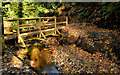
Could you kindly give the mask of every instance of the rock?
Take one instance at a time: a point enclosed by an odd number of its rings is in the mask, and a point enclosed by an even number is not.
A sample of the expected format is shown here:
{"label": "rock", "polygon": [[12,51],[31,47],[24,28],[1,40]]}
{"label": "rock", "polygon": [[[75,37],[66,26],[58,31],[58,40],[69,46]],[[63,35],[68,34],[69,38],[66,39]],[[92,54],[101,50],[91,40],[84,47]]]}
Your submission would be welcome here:
{"label": "rock", "polygon": [[47,75],[52,75],[54,73],[59,75],[59,72],[54,65],[49,66],[45,67],[43,71],[42,72],[42,73],[46,72]]}
{"label": "rock", "polygon": [[65,44],[67,45],[76,44],[77,47],[81,47],[85,50],[91,53],[100,52],[104,53],[109,52],[107,53],[114,52],[112,53],[116,52],[115,53],[118,57],[119,58],[120,58],[119,53],[120,55],[120,39],[119,37],[120,33],[116,31],[112,31],[107,29],[101,29],[94,26],[86,25],[75,24],[72,24],[68,25],[64,28],[61,30],[62,34],[62,38],[60,39],[59,40],[60,45],[64,45]]}

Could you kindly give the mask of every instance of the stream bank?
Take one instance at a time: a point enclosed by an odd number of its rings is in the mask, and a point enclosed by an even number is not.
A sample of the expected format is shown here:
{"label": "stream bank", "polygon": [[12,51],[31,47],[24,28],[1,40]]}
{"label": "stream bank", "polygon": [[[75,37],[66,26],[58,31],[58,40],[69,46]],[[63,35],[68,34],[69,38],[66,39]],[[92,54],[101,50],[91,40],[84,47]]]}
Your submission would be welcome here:
{"label": "stream bank", "polygon": [[[44,44],[44,49],[52,54],[50,58],[52,59],[51,61],[53,65],[46,66],[41,70],[42,72],[50,74],[49,72],[54,72],[63,74],[64,73],[69,73],[73,74],[80,73],[113,73],[118,74],[120,69],[120,67],[118,59],[115,54],[111,51],[109,51],[111,48],[112,47],[119,49],[119,38],[117,38],[118,33],[116,33],[113,35],[112,36],[113,32],[112,32],[109,31],[107,36],[107,31],[100,29],[102,30],[99,30],[84,26],[81,25],[81,28],[76,29],[73,27],[75,27],[74,23],[71,28],[70,28],[69,24],[62,32],[62,37],[49,37],[49,38],[46,42],[42,41],[34,40],[32,41],[32,45],[43,44]],[[6,68],[4,70],[4,74],[7,70],[7,72],[17,72],[17,70],[15,71],[10,68],[10,69],[7,68],[11,66],[9,65],[14,65],[11,67],[15,68],[18,67],[18,69],[20,72],[21,73],[36,73],[34,72],[35,68],[31,70],[28,67],[30,66],[25,65],[23,66],[22,67],[23,63],[19,60],[14,60],[12,64],[11,63],[9,64],[11,57],[12,57],[10,53],[6,49],[6,52],[4,56],[3,55],[4,66],[2,67]],[[20,57],[24,56],[24,53],[26,53],[25,49],[18,48],[14,49],[15,44],[14,44],[11,50],[13,52],[17,52],[14,54],[18,54],[19,58]],[[24,59],[26,62],[30,64],[31,59]],[[43,52],[40,53],[44,53],[46,51],[42,50]],[[108,54],[110,54],[111,59],[110,59]],[[19,61],[19,63],[14,63],[17,61]],[[102,52],[100,48],[102,48],[103,51]],[[98,34],[97,33],[96,35],[97,31],[99,31]],[[79,24],[76,26],[80,26]],[[100,47],[97,45],[101,45]],[[104,46],[108,46],[108,50],[107,47]],[[22,69],[24,68],[26,69],[24,70]],[[36,57],[39,56],[38,54]],[[89,32],[89,33],[87,32],[88,30]],[[37,62],[36,62],[36,63],[40,64]],[[101,32],[103,31],[104,33]],[[88,34],[90,35],[85,35]],[[97,44],[92,44],[95,43]],[[17,59],[16,56],[15,58]],[[117,39],[117,43],[116,41]],[[20,52],[21,50],[22,52]],[[107,54],[106,52],[107,50]],[[23,52],[23,54],[21,53]],[[36,71],[38,71],[37,69]],[[99,37],[100,36],[102,37]],[[84,39],[81,39],[82,38]],[[118,45],[115,45],[116,44]],[[104,47],[101,47],[102,46]],[[113,50],[114,52],[114,49]],[[109,53],[110,52],[112,53]]]}

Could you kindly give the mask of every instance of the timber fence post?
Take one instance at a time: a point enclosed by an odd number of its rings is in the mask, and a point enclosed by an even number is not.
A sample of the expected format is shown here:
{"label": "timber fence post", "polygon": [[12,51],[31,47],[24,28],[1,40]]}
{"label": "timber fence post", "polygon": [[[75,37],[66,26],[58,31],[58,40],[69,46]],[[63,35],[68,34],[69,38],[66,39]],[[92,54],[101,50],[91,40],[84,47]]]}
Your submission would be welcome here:
{"label": "timber fence post", "polygon": [[56,16],[55,19],[55,35],[56,33],[56,29],[57,31],[56,24]]}
{"label": "timber fence post", "polygon": [[68,24],[68,17],[66,17],[66,27]]}
{"label": "timber fence post", "polygon": [[42,34],[41,29],[41,18],[39,18],[39,27],[38,27],[40,31],[39,38],[41,38],[41,32]]}
{"label": "timber fence post", "polygon": [[17,20],[17,31],[18,39],[18,43],[20,43],[20,36],[19,25],[19,20]]}

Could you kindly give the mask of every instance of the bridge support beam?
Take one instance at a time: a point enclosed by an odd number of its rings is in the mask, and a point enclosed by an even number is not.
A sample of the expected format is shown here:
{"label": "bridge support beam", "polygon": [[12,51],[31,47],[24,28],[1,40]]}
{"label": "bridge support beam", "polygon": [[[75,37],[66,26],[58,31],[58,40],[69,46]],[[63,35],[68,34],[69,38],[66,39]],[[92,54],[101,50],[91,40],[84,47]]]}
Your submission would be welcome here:
{"label": "bridge support beam", "polygon": [[20,43],[20,35],[19,32],[20,34],[19,29],[19,20],[17,20],[17,33],[18,39],[18,43]]}
{"label": "bridge support beam", "polygon": [[56,29],[57,31],[56,24],[56,16],[55,19],[55,35],[56,33]]}
{"label": "bridge support beam", "polygon": [[41,29],[42,21],[41,23],[41,18],[39,18],[39,23],[38,27],[40,31],[39,36],[40,39],[43,34],[44,39],[46,39],[46,38]]}
{"label": "bridge support beam", "polygon": [[39,32],[39,37],[40,39],[42,34],[41,33],[41,26],[42,22],[41,24],[41,18],[39,18],[39,22],[38,26],[40,33]]}
{"label": "bridge support beam", "polygon": [[68,25],[68,17],[66,17],[66,25]]}

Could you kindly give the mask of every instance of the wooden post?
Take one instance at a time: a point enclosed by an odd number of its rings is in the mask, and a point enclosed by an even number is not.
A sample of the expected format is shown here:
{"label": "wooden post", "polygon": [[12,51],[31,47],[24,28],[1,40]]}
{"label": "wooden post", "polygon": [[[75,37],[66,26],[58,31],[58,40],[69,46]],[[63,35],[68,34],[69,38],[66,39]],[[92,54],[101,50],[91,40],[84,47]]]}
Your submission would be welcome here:
{"label": "wooden post", "polygon": [[45,39],[46,39],[45,35],[41,32],[41,33]]}
{"label": "wooden post", "polygon": [[20,39],[22,44],[23,44],[23,47],[26,47],[25,43],[24,42],[24,41],[20,35],[19,38]]}
{"label": "wooden post", "polygon": [[66,25],[68,25],[68,17],[66,17]]}
{"label": "wooden post", "polygon": [[55,19],[55,35],[56,33],[56,29],[57,31],[56,24],[56,16]]}
{"label": "wooden post", "polygon": [[20,37],[19,26],[19,20],[17,20],[17,31],[18,39],[18,43],[20,43]]}
{"label": "wooden post", "polygon": [[41,32],[42,34],[41,29],[41,18],[39,18],[39,23],[38,27],[40,31],[39,38],[41,38]]}

